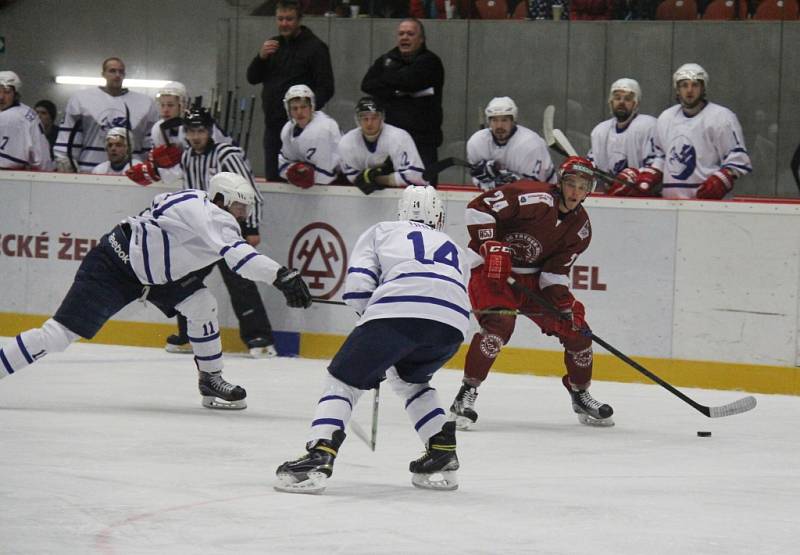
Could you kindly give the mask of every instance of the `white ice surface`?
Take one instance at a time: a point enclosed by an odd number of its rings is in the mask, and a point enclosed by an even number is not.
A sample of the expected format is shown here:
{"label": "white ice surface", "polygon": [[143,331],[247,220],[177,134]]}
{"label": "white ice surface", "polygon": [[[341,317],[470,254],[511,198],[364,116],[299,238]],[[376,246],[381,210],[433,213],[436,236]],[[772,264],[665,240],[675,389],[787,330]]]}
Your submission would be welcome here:
{"label": "white ice surface", "polygon": [[[614,405],[617,426],[606,430],[580,426],[558,379],[493,374],[480,390],[478,428],[458,435],[461,489],[454,492],[429,492],[411,487],[407,464],[423,450],[398,400],[387,387],[382,393],[377,452],[373,453],[352,433],[343,446],[327,491],[321,496],[281,494],[272,489],[276,466],[301,454],[326,365],[324,361],[301,359],[254,360],[229,356],[226,378],[247,388],[249,408],[238,413],[202,409],[191,357],[150,349],[79,344],[0,381],[0,552],[4,554],[377,553],[702,554],[797,554],[800,531],[800,445],[796,428],[800,398],[758,394],[759,406],[750,413],[711,421],[658,386],[595,382],[594,397]],[[460,371],[440,371],[433,381],[446,407],[459,387]],[[685,390],[703,404],[723,404],[743,396],[741,392]],[[367,429],[372,394],[366,394],[356,411],[357,420]],[[714,432],[711,438],[696,437],[698,429]]]}

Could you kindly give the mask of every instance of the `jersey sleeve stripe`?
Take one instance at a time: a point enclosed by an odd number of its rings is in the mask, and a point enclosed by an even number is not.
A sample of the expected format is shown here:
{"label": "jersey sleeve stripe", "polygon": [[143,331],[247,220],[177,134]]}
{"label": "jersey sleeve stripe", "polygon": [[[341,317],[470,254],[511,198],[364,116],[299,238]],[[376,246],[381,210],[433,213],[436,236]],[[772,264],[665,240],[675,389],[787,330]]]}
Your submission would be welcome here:
{"label": "jersey sleeve stripe", "polygon": [[220,256],[224,256],[227,251],[231,249],[247,243],[248,242],[241,240],[243,241],[238,241],[230,245],[225,246],[224,248],[220,250]]}
{"label": "jersey sleeve stripe", "polygon": [[179,203],[184,201],[191,200],[198,197],[194,195],[185,195],[174,199],[165,204],[157,209],[153,211],[153,217],[156,218],[160,217],[167,209]]}
{"label": "jersey sleeve stripe", "polygon": [[403,273],[383,283],[388,283],[398,279],[419,277],[442,280],[452,283],[456,285],[466,292],[467,290],[464,284],[452,278],[431,272],[411,272],[407,273]]}
{"label": "jersey sleeve stripe", "polygon": [[367,299],[372,296],[372,292],[354,292],[350,293],[346,293],[341,297],[345,300],[354,299]]}
{"label": "jersey sleeve stripe", "polygon": [[372,278],[377,285],[379,282],[378,276],[370,270],[366,268],[360,267],[350,267],[347,271],[348,274],[353,273],[359,273],[364,274]]}
{"label": "jersey sleeve stripe", "polygon": [[236,272],[245,264],[253,258],[259,255],[259,253],[257,252],[253,252],[243,258],[232,268],[230,269],[235,272]]}
{"label": "jersey sleeve stripe", "polygon": [[3,364],[6,370],[9,374],[13,374],[14,370],[11,366],[2,350],[0,348],[0,360]]}
{"label": "jersey sleeve stripe", "polygon": [[13,162],[27,166],[28,165],[28,161],[16,158],[12,156],[2,153],[0,153],[0,158],[3,158],[9,160]]}
{"label": "jersey sleeve stripe", "polygon": [[33,364],[34,360],[30,355],[22,340],[20,335],[16,335],[16,341],[18,345],[23,356],[28,364]]}
{"label": "jersey sleeve stripe", "polygon": [[375,304],[394,303],[403,303],[407,302],[412,303],[424,303],[438,305],[452,310],[462,315],[466,318],[469,318],[469,311],[460,306],[445,300],[432,297],[417,295],[402,295],[398,296],[389,296],[383,297],[374,302]]}

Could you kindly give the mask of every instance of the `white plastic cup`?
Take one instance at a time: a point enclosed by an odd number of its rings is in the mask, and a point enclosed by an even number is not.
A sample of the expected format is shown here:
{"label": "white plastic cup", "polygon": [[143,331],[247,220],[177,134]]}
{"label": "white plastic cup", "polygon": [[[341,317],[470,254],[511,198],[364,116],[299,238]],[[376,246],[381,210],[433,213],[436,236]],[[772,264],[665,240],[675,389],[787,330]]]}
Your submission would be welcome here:
{"label": "white plastic cup", "polygon": [[552,7],[552,17],[554,21],[560,21],[562,16],[563,10],[563,5],[559,4],[553,4]]}
{"label": "white plastic cup", "polygon": [[352,18],[354,18],[358,17],[360,9],[360,5],[351,5],[350,8],[350,13]]}
{"label": "white plastic cup", "polygon": [[454,17],[454,8],[455,8],[453,4],[450,0],[446,0],[445,3],[446,18],[449,19],[453,19]]}

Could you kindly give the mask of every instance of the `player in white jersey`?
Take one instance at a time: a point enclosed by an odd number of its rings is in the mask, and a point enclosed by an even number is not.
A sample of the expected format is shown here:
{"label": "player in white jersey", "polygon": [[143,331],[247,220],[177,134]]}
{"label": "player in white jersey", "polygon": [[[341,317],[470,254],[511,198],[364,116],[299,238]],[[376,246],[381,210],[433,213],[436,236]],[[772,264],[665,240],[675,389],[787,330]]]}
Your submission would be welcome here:
{"label": "player in white jersey", "polygon": [[62,351],[79,338],[92,338],[113,315],[137,299],[146,300],[170,317],[180,312],[188,318],[189,334],[199,375],[199,386],[203,406],[208,408],[243,409],[246,405],[244,389],[226,382],[221,375],[223,364],[216,301],[196,272],[221,259],[234,271],[249,278],[270,283],[282,291],[289,306],[307,308],[311,303],[310,293],[296,270],[290,270],[255,250],[242,239],[237,221],[244,219],[256,201],[249,183],[237,174],[221,173],[213,177],[209,192],[192,190],[160,194],[154,199],[150,208],[125,220],[102,238],[83,260],[70,289],[56,313],[40,327],[23,332],[0,350],[0,379],[10,375],[48,354]]}
{"label": "player in white jersey", "polygon": [[[638,168],[649,165],[653,159],[652,144],[656,121],[654,117],[639,113],[642,95],[640,85],[635,79],[621,78],[612,83],[609,92],[608,103],[613,117],[598,124],[591,132],[591,146],[588,157],[598,169],[627,181],[636,182]],[[620,195],[625,187],[619,184],[614,184],[605,191],[611,195]]]}
{"label": "player in white jersey", "polygon": [[342,137],[338,124],[324,112],[315,110],[315,95],[307,85],[295,85],[288,89],[283,100],[285,109],[289,119],[280,132],[282,144],[278,159],[278,167],[280,176],[298,187],[308,188],[315,184],[330,184],[338,177],[339,163],[338,144]]}
{"label": "player in white jersey", "polygon": [[[693,198],[717,200],[732,196],[733,185],[737,178],[752,171],[751,161],[745,145],[741,124],[733,112],[706,99],[709,77],[706,71],[698,64],[690,63],[680,66],[673,75],[673,85],[679,104],[667,109],[658,117],[653,148],[654,159],[649,168],[663,183],[661,193],[664,198],[679,199],[689,199]],[[641,172],[636,187],[641,191],[651,184],[647,174]]]}
{"label": "player in white jersey", "polygon": [[403,400],[411,423],[426,447],[426,454],[409,464],[414,486],[433,489],[454,489],[458,486],[454,471],[460,466],[456,455],[455,424],[448,420],[437,393],[430,385],[431,376],[453,356],[463,341],[469,323],[470,305],[466,285],[470,269],[465,252],[440,230],[443,222],[443,207],[434,187],[409,186],[404,192],[399,204],[399,221],[376,223],[362,234],[354,247],[347,275],[343,300],[361,315],[356,326],[331,362],[311,425],[306,455],[278,466],[276,489],[292,493],[318,493],[324,490],[354,408],[363,391],[378,387],[384,377]]}
{"label": "player in white jersey", "polygon": [[31,170],[50,171],[54,168],[47,139],[37,113],[28,106],[20,102],[21,79],[14,71],[0,71],[0,170]]}
{"label": "player in white jersey", "polygon": [[422,175],[425,169],[413,140],[408,132],[384,122],[384,110],[373,97],[363,97],[358,102],[355,109],[356,124],[359,126],[345,134],[339,144],[339,153],[343,171],[348,180],[366,194],[388,187],[426,184]]}
{"label": "player in white jersey", "polygon": [[103,63],[102,75],[106,80],[106,86],[82,90],[73,95],[67,104],[54,148],[54,153],[59,171],[88,173],[94,167],[105,160],[104,142],[107,131],[114,127],[122,127],[131,130],[132,155],[143,158],[151,146],[148,133],[159,115],[152,99],[146,95],[130,91],[122,86],[125,74],[125,64],[118,58],[108,58]]}
{"label": "player in white jersey", "polygon": [[487,128],[474,133],[467,142],[467,158],[472,167],[472,175],[473,183],[484,191],[521,179],[530,179],[542,182],[555,183],[555,169],[546,144],[538,134],[526,127],[517,124],[518,109],[514,101],[509,97],[495,97],[490,101],[485,110]]}
{"label": "player in white jersey", "polygon": [[136,158],[129,160],[129,148],[128,139],[129,131],[123,128],[117,127],[109,130],[106,136],[105,148],[108,159],[92,169],[91,173],[98,175],[125,175],[126,171],[134,164],[140,163],[140,160]]}

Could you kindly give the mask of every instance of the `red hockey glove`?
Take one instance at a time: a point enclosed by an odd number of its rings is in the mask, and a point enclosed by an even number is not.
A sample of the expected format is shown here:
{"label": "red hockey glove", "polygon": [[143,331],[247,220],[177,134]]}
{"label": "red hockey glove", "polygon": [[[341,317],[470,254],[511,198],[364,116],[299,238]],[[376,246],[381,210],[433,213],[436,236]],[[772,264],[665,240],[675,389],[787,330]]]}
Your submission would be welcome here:
{"label": "red hockey glove", "polygon": [[149,160],[145,162],[137,164],[129,168],[125,173],[128,178],[140,185],[145,186],[149,185],[161,179],[156,169]]}
{"label": "red hockey glove", "polygon": [[634,168],[626,168],[620,172],[615,176],[617,179],[628,183],[627,186],[617,182],[610,184],[606,192],[611,196],[635,196],[635,185],[639,179],[639,171]]}
{"label": "red hockey glove", "polygon": [[480,245],[479,253],[484,259],[484,273],[488,279],[505,283],[511,273],[512,261],[512,250],[507,244],[496,241],[487,241]]}
{"label": "red hockey glove", "polygon": [[562,302],[556,305],[560,313],[560,316],[554,314],[551,321],[546,322],[543,326],[543,331],[549,335],[555,334],[561,336],[568,336],[587,328],[585,320],[585,308],[583,304],[573,298],[569,297]]}
{"label": "red hockey glove", "polygon": [[734,182],[737,176],[733,171],[727,168],[724,168],[714,173],[706,179],[704,183],[699,187],[696,193],[696,198],[701,199],[718,200],[722,199],[725,195],[733,189]]}
{"label": "red hockey glove", "polygon": [[286,173],[288,181],[296,186],[305,189],[312,187],[314,184],[315,171],[314,167],[309,164],[302,162],[296,162],[289,166]]}
{"label": "red hockey glove", "polygon": [[149,158],[155,167],[168,168],[180,163],[182,151],[179,147],[171,145],[160,145],[153,148],[149,154]]}
{"label": "red hockey glove", "polygon": [[638,171],[638,179],[635,185],[635,196],[656,196],[661,188],[663,173],[651,167],[646,167]]}

